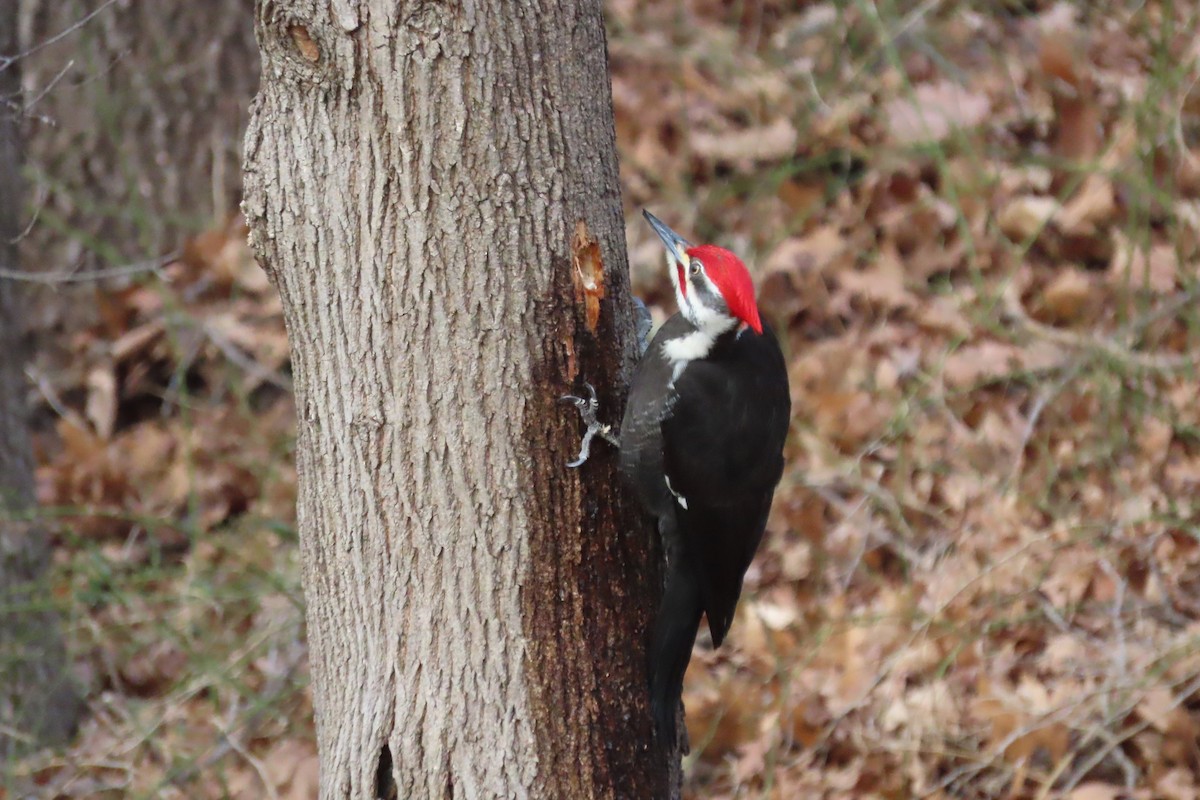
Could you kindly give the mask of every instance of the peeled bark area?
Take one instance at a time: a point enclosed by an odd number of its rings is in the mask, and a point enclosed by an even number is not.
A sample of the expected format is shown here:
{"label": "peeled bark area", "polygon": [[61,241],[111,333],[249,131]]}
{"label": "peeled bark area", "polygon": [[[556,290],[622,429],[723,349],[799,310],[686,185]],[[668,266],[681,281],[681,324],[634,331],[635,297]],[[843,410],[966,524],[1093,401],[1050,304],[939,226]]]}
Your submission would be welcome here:
{"label": "peeled bark area", "polygon": [[577,414],[556,399],[588,379],[600,389],[604,413],[617,420],[634,350],[603,26],[598,2],[476,3],[262,0],[257,21],[264,76],[246,140],[246,211],[256,252],[281,293],[292,348],[298,417],[299,516],[323,797],[662,798],[677,793],[679,753],[652,746],[645,683],[645,645],[660,578],[652,533],[618,485],[614,452],[601,446],[579,474],[565,469],[581,434]]}

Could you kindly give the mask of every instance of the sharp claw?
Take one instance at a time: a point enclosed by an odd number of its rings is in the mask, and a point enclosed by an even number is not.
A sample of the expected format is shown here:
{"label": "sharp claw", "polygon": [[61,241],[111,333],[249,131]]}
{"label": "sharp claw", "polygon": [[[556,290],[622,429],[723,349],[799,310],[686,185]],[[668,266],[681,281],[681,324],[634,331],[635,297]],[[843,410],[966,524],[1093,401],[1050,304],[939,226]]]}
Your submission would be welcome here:
{"label": "sharp claw", "polygon": [[560,402],[568,402],[576,406],[583,421],[587,426],[581,442],[581,447],[578,457],[566,465],[570,468],[577,468],[585,463],[589,458],[592,439],[598,434],[607,441],[617,446],[617,441],[611,433],[610,427],[599,422],[596,418],[596,412],[599,407],[599,402],[595,388],[589,383],[585,382],[584,387],[588,396],[564,395],[559,398]]}
{"label": "sharp claw", "polygon": [[583,436],[580,453],[575,460],[567,463],[567,468],[577,468],[583,465],[589,459],[591,441],[596,432],[594,428],[589,425]]}
{"label": "sharp claw", "polygon": [[584,384],[588,397],[584,397],[573,395],[564,395],[559,398],[560,402],[570,403],[576,406],[580,411],[586,422],[591,423],[594,418],[588,415],[595,411],[599,406],[598,400],[594,387],[588,383]]}

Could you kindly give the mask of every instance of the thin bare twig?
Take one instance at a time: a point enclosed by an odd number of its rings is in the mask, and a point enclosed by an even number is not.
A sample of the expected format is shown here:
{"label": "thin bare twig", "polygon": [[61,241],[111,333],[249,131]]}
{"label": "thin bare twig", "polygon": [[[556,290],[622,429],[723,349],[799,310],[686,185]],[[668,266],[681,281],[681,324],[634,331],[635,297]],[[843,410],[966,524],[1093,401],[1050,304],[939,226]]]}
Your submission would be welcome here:
{"label": "thin bare twig", "polygon": [[1025,451],[1031,440],[1043,413],[1048,406],[1079,373],[1083,365],[1083,361],[1077,361],[1069,369],[1065,370],[1061,377],[1052,384],[1038,392],[1015,450],[1014,462],[1009,474],[1007,484],[1012,487],[1019,480],[1025,461]]}
{"label": "thin bare twig", "polygon": [[58,73],[49,81],[31,98],[25,102],[22,111],[27,115],[29,115],[30,110],[52,90],[73,67],[76,63],[74,59],[69,59]]}
{"label": "thin bare twig", "polygon": [[30,234],[31,231],[40,217],[41,212],[45,205],[46,195],[45,189],[39,185],[39,191],[40,197],[34,202],[34,211],[24,229],[16,236],[9,240],[9,244],[17,244]]}
{"label": "thin bare twig", "polygon": [[27,377],[36,387],[48,406],[61,418],[73,425],[83,430],[91,430],[86,421],[79,413],[67,406],[51,383],[48,377],[31,365],[26,368],[25,372]]}
{"label": "thin bare twig", "polygon": [[65,271],[45,273],[0,268],[0,278],[15,280],[44,285],[53,285],[88,282],[135,275],[158,271],[179,257],[179,252],[175,251],[164,256],[123,266],[85,272],[79,272],[77,268]]}
{"label": "thin bare twig", "polygon": [[264,763],[247,750],[234,730],[239,704],[235,702],[230,705],[228,722],[214,722],[214,727],[218,730],[231,751],[239,756],[250,765],[265,790],[268,800],[278,800],[278,794]]}
{"label": "thin bare twig", "polygon": [[106,0],[103,4],[55,35],[44,40],[24,51],[10,56],[0,55],[0,71],[6,69],[14,63],[31,55],[59,41],[76,32],[94,18],[115,4],[116,0]]}

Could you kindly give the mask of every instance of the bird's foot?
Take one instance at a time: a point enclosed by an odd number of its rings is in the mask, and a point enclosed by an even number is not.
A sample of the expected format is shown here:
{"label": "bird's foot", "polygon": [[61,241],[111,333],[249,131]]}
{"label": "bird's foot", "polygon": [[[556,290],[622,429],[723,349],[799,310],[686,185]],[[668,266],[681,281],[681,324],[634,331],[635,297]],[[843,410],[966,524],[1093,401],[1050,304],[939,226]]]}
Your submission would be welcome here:
{"label": "bird's foot", "polygon": [[592,439],[597,435],[614,446],[619,448],[619,440],[611,425],[600,423],[596,415],[599,404],[594,387],[590,383],[585,383],[585,387],[588,397],[583,397],[572,395],[564,395],[559,400],[563,402],[568,402],[576,406],[584,423],[587,427],[582,439],[580,452],[577,458],[566,465],[571,468],[577,468],[585,463],[589,459]]}

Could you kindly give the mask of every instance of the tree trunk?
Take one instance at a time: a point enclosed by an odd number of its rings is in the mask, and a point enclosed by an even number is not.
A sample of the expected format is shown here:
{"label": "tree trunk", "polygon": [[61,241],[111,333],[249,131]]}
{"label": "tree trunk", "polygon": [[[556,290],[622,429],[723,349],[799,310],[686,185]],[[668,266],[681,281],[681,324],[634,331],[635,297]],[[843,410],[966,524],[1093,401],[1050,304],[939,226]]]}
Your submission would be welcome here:
{"label": "tree trunk", "polygon": [[261,0],[257,20],[264,75],[246,142],[245,207],[258,257],[281,292],[292,350],[298,414],[299,518],[323,798],[662,798],[677,795],[679,752],[653,745],[646,697],[645,644],[660,584],[659,555],[649,527],[618,484],[614,453],[602,446],[578,474],[563,467],[578,447],[579,417],[555,398],[589,380],[601,388],[602,413],[617,421],[635,357],[603,26],[598,0],[441,2]]}
{"label": "tree trunk", "polygon": [[32,457],[24,395],[24,379],[21,340],[19,284],[9,276],[17,270],[17,242],[21,234],[20,124],[22,109],[18,62],[5,59],[17,55],[17,0],[0,0],[0,761],[38,745],[62,743],[72,734],[81,706],[69,680],[64,650],[54,614],[47,609],[48,592],[42,580],[48,560],[46,533],[40,526],[25,520],[34,502]]}

